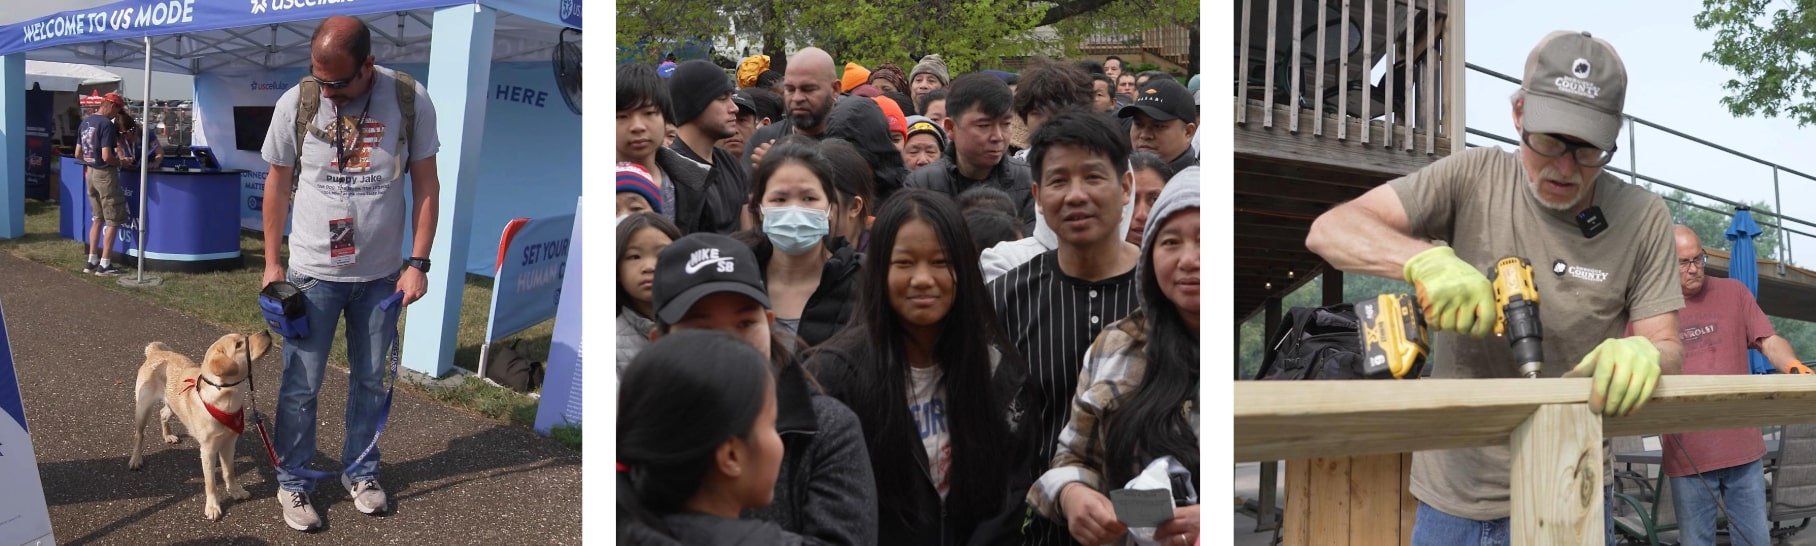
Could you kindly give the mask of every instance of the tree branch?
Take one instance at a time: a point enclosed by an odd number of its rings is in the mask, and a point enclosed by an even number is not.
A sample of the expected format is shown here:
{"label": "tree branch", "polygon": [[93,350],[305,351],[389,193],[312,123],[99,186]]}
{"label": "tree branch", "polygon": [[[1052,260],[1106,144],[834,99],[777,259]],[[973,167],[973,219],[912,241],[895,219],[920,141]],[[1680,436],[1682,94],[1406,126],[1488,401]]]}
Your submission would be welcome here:
{"label": "tree branch", "polygon": [[1060,0],[1050,7],[1042,19],[1036,26],[1045,26],[1055,24],[1071,17],[1095,11],[1107,4],[1114,2],[1114,0]]}

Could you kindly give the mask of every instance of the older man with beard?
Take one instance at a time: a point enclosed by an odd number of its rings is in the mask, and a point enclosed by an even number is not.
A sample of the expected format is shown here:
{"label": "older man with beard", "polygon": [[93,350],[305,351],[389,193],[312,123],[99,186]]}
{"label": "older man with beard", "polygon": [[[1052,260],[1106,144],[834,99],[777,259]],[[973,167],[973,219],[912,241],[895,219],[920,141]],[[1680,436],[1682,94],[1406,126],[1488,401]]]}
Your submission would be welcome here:
{"label": "older man with beard", "polygon": [[[1505,340],[1488,336],[1497,317],[1492,286],[1484,273],[1500,259],[1512,256],[1529,260],[1537,273],[1533,282],[1542,299],[1543,351],[1550,363],[1577,365],[1542,368],[1539,377],[1594,376],[1587,401],[1608,419],[1633,413],[1651,396],[1661,374],[1678,374],[1684,362],[1677,311],[1685,306],[1678,279],[1669,212],[1659,196],[1602,171],[1615,152],[1628,78],[1612,45],[1585,32],[1554,32],[1542,39],[1528,57],[1522,89],[1513,96],[1513,120],[1523,143],[1516,152],[1484,147],[1456,153],[1327,212],[1314,222],[1305,245],[1342,271],[1404,279],[1415,286],[1427,321],[1434,331],[1435,378],[1509,378],[1522,376]],[[1511,450],[1498,446],[1415,453],[1410,490],[1420,502],[1412,540],[1413,545],[1508,543]],[[1604,447],[1604,469],[1611,462]]]}
{"label": "older man with beard", "polygon": [[670,148],[684,159],[707,166],[707,175],[701,179],[677,178],[673,190],[676,219],[694,220],[677,222],[683,226],[691,224],[700,228],[683,232],[706,230],[726,234],[741,228],[740,213],[748,191],[749,172],[735,155],[714,145],[721,139],[736,135],[738,108],[733,100],[735,86],[731,77],[714,64],[703,60],[692,60],[681,64],[669,79],[668,83],[678,137]]}
{"label": "older man with beard", "polygon": [[746,144],[745,160],[753,171],[759,166],[763,155],[776,140],[798,133],[818,140],[825,131],[826,123],[840,88],[832,57],[820,48],[809,47],[799,51],[789,61],[785,70],[783,84],[785,91],[784,97],[788,111],[788,123],[774,123],[758,131]]}

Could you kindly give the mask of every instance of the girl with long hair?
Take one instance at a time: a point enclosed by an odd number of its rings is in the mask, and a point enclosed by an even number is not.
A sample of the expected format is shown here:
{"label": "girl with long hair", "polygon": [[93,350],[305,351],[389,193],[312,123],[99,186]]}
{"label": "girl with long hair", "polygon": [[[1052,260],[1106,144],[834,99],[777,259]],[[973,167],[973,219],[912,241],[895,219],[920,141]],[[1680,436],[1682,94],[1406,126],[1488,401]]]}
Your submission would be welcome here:
{"label": "girl with long hair", "polygon": [[878,537],[883,545],[1019,542],[1020,496],[1027,488],[1025,462],[1030,452],[1020,419],[1033,404],[1025,399],[1036,391],[1022,388],[1027,374],[994,317],[977,264],[977,253],[955,203],[946,196],[926,190],[904,190],[883,205],[873,229],[851,326],[810,353],[808,363],[829,394],[847,403],[859,417],[880,495],[878,502]]}
{"label": "girl with long hair", "polygon": [[[1157,459],[1170,456],[1196,480],[1199,475],[1198,437],[1199,331],[1199,185],[1195,166],[1170,181],[1154,204],[1145,227],[1138,269],[1141,305],[1132,315],[1105,328],[1087,353],[1069,423],[1059,437],[1059,445],[1050,468],[1028,493],[1028,500],[1043,515],[1067,526],[1073,537],[1082,544],[1131,543],[1126,528],[1117,519],[1105,492],[1122,487]],[[1176,482],[1174,518],[1155,530],[1153,540],[1161,545],[1190,545],[1198,539],[1198,506]]]}
{"label": "girl with long hair", "polygon": [[770,505],[783,453],[783,444],[776,431],[777,405],[775,384],[759,352],[728,334],[714,331],[691,331],[672,334],[640,354],[624,372],[617,423],[617,468],[619,544],[633,544],[800,544],[800,538],[767,521],[738,519],[743,510]]}

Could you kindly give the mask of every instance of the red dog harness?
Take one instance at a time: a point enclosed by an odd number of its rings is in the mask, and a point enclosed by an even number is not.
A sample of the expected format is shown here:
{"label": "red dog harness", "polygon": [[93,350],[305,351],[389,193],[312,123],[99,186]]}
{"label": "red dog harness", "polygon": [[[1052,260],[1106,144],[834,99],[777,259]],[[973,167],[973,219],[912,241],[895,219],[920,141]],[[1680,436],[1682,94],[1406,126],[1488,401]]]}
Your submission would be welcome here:
{"label": "red dog harness", "polygon": [[237,412],[230,414],[210,404],[201,397],[199,389],[195,389],[196,378],[184,379],[185,386],[182,391],[196,390],[198,399],[216,421],[232,430],[237,434],[242,433],[245,423],[244,415],[246,410],[242,408]]}

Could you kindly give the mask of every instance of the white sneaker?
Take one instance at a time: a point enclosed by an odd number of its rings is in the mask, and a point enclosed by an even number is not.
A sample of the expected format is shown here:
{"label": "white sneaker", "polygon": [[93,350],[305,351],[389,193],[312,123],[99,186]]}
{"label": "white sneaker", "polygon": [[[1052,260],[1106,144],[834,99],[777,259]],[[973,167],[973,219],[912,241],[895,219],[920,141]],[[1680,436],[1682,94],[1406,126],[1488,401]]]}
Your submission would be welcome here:
{"label": "white sneaker", "polygon": [[388,500],[386,494],[375,479],[366,479],[356,482],[344,474],[339,477],[353,499],[356,509],[365,514],[377,514],[383,512],[387,509]]}
{"label": "white sneaker", "polygon": [[311,504],[308,494],[303,492],[289,491],[280,489],[277,494],[277,500],[282,508],[282,517],[286,524],[293,529],[306,532],[314,530],[320,525],[320,517]]}

